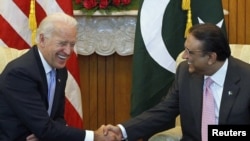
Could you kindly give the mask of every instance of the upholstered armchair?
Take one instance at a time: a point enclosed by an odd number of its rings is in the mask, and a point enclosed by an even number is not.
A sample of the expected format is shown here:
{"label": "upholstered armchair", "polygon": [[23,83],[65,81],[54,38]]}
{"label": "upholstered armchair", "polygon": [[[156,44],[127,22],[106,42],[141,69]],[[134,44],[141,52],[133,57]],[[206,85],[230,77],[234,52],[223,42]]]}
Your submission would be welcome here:
{"label": "upholstered armchair", "polygon": [[[176,126],[173,128],[172,129],[161,132],[154,135],[148,140],[150,141],[180,141],[180,140],[182,136],[181,126],[180,122],[180,118],[179,115],[176,119]],[[232,56],[233,56],[242,60],[246,62],[246,63],[250,63],[250,44],[230,44],[231,52]],[[183,53],[182,51],[178,56],[176,60],[177,66],[183,59],[181,57]]]}
{"label": "upholstered armchair", "polygon": [[7,64],[7,63],[16,58],[20,56],[29,50],[27,49],[17,50],[17,49],[6,47],[0,47],[0,73],[1,73]]}

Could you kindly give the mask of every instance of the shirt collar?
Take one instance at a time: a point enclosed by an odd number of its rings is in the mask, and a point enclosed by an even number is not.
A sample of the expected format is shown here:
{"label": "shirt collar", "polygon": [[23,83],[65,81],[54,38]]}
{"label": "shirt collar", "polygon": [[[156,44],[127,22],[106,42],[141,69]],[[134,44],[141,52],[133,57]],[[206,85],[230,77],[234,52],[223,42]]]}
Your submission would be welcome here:
{"label": "shirt collar", "polygon": [[43,66],[45,70],[46,75],[48,73],[52,70],[52,68],[47,62],[43,56],[39,49],[38,48],[39,55],[41,59]]}
{"label": "shirt collar", "polygon": [[[228,64],[228,59],[226,59],[224,63],[220,69],[211,76],[210,77],[216,84],[222,87],[223,87],[226,75]],[[209,76],[205,76],[205,80],[207,77]]]}

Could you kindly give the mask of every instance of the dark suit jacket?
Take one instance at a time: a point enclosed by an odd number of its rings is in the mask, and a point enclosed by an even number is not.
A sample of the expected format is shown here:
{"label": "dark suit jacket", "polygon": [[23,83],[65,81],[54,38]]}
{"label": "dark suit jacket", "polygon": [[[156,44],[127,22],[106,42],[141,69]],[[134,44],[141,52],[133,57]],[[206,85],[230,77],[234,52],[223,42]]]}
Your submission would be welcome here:
{"label": "dark suit jacket", "polygon": [[65,88],[67,77],[67,68],[57,69],[57,74],[56,79],[57,81],[52,111],[50,118],[47,112],[48,106],[47,97],[48,93],[48,89],[45,71],[40,58],[37,47],[35,46],[30,49],[27,53],[11,62],[7,65],[5,69],[0,76],[0,141],[22,141],[26,140],[26,137],[32,133],[33,133],[42,140],[49,141],[80,141],[84,140],[85,135],[85,131],[64,126],[66,125],[64,118]]}
{"label": "dark suit jacket", "polygon": [[[201,141],[201,122],[202,104],[203,82],[204,76],[196,74],[190,74],[188,71],[188,65],[186,61],[180,64],[177,70],[176,74],[176,78],[172,88],[169,91],[166,98],[155,107],[145,112],[139,116],[124,123],[123,124],[127,132],[128,136],[128,140],[133,141],[140,137],[147,135],[151,135],[160,131],[166,130],[168,123],[173,119],[180,113],[183,136],[183,141]],[[249,86],[250,78],[250,65],[232,57],[230,57],[224,85],[219,114],[219,124],[250,124],[250,84]],[[229,92],[232,92],[232,95],[229,95]]]}

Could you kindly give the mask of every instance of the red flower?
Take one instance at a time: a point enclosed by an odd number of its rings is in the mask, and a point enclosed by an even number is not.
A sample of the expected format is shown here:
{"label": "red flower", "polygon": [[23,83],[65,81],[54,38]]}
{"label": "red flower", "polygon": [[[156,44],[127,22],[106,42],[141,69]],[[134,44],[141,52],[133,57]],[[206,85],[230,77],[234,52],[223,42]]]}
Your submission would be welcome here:
{"label": "red flower", "polygon": [[109,5],[108,0],[100,0],[99,7],[101,9],[106,9],[104,8],[108,7],[108,3]]}
{"label": "red flower", "polygon": [[108,9],[110,5],[111,8],[113,6],[114,8],[114,6],[118,8],[120,7],[118,6],[122,6],[129,5],[131,2],[131,0],[75,0],[76,5],[77,4],[81,4],[82,5],[84,9],[90,10],[95,9],[93,10],[104,9]]}
{"label": "red flower", "polygon": [[127,5],[131,3],[131,0],[121,0],[121,3],[125,5]]}
{"label": "red flower", "polygon": [[83,6],[87,9],[91,9],[97,6],[97,4],[96,0],[84,0],[83,2]]}
{"label": "red flower", "polygon": [[122,0],[113,0],[112,3],[114,6],[119,6],[120,5],[120,1]]}
{"label": "red flower", "polygon": [[79,4],[83,1],[81,0],[75,0],[76,5],[77,4]]}

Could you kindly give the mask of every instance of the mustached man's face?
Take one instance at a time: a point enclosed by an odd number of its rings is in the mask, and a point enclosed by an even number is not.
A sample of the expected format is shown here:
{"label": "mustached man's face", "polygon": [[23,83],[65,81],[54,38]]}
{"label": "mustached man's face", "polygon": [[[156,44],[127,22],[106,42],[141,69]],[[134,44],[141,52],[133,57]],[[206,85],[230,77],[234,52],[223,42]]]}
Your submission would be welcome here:
{"label": "mustached man's face", "polygon": [[191,34],[189,34],[185,42],[184,47],[185,45],[185,50],[182,56],[183,59],[187,60],[187,61],[189,65],[189,71],[190,73],[194,73],[205,74],[205,73],[209,66],[208,64],[209,56],[205,53],[203,52],[202,47],[202,42],[198,40]]}

